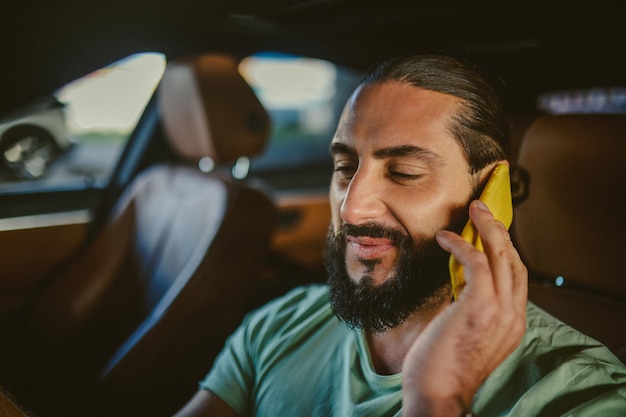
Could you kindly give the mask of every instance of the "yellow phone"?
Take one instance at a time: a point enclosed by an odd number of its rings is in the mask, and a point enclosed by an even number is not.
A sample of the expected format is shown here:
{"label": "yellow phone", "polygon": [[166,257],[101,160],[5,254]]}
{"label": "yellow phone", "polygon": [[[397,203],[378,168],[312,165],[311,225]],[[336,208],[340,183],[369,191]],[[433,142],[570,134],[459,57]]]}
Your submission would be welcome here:
{"label": "yellow phone", "polygon": [[[513,213],[509,168],[506,164],[497,164],[479,198],[483,202],[488,206],[495,218],[505,225],[508,229],[512,223]],[[465,284],[463,266],[451,254],[449,263],[449,267],[454,298],[457,299]],[[470,219],[461,232],[461,237],[482,252],[484,252],[483,244],[475,227]]]}

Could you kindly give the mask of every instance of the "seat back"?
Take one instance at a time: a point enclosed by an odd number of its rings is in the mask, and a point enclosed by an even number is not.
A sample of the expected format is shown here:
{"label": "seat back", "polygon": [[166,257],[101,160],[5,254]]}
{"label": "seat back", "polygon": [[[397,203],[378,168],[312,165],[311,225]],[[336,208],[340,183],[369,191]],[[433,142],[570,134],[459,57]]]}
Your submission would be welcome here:
{"label": "seat back", "polygon": [[528,175],[528,198],[515,211],[513,229],[516,244],[530,272],[529,298],[541,307],[576,328],[606,344],[622,359],[626,359],[626,327],[623,322],[626,315],[626,242],[623,238],[626,227],[626,218],[623,205],[626,200],[626,172],[623,167],[623,158],[626,153],[626,115],[564,115],[541,117],[529,128],[523,139],[517,163]]}
{"label": "seat back", "polygon": [[[235,60],[221,55],[206,55],[168,63],[158,94],[161,123],[170,147],[182,158],[180,163],[161,164],[148,168],[133,181],[114,208],[109,221],[82,257],[56,278],[34,304],[33,325],[37,343],[45,344],[58,366],[49,367],[50,363],[39,363],[37,373],[47,369],[53,378],[68,381],[63,389],[86,398],[91,415],[170,415],[184,403],[197,388],[197,382],[209,369],[213,359],[243,316],[269,248],[269,240],[275,220],[275,208],[270,197],[243,181],[232,178],[217,169],[207,173],[197,168],[199,161],[209,158],[216,167],[229,166],[239,158],[255,156],[263,151],[269,135],[269,118],[251,89],[239,74]],[[56,404],[60,414],[67,415],[77,402],[76,396],[69,395],[71,404]],[[52,401],[53,392],[45,400]]]}
{"label": "seat back", "polygon": [[30,417],[27,413],[13,398],[0,387],[0,416],[5,417]]}

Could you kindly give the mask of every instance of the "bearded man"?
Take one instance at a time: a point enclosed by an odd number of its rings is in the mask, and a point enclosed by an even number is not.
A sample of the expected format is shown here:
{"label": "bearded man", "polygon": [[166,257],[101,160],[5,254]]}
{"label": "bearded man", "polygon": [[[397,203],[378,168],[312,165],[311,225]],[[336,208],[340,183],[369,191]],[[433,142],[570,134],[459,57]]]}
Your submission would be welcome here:
{"label": "bearded man", "polygon": [[[385,62],[368,73],[347,104],[329,148],[335,165],[330,191],[332,219],[326,249],[328,284],[298,288],[248,316],[229,341],[195,396],[176,416],[427,416],[431,417],[490,416],[625,415],[626,369],[604,346],[569,328],[527,302],[527,272],[505,228],[477,198],[497,164],[508,164],[508,126],[501,101],[484,77],[470,67],[446,56],[417,56]],[[466,286],[454,302],[447,267],[450,252],[464,266]],[[486,248],[482,253],[457,235],[469,217],[476,227]],[[566,356],[556,354],[555,339]]]}

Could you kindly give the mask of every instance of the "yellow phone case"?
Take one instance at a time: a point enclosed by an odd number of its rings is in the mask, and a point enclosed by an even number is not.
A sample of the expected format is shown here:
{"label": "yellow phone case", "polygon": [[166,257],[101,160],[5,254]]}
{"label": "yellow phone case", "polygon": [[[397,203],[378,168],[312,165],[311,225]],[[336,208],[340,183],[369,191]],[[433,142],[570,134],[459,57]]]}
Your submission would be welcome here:
{"label": "yellow phone case", "polygon": [[[513,216],[509,168],[506,164],[498,164],[494,169],[479,199],[487,205],[495,218],[505,225],[508,229],[511,224]],[[465,284],[463,266],[451,254],[449,263],[449,267],[454,298],[457,299]],[[461,237],[482,252],[484,252],[483,244],[475,227],[470,219],[461,232]]]}

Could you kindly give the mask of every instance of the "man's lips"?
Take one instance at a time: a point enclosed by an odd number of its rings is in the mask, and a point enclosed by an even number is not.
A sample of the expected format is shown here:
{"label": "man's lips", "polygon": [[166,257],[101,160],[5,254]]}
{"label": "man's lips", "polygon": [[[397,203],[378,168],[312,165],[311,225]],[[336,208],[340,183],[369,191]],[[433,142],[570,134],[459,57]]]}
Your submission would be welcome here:
{"label": "man's lips", "polygon": [[395,244],[391,239],[385,238],[375,238],[364,236],[347,236],[347,246],[352,253],[359,258],[366,259],[372,259],[381,257],[386,252],[395,248]]}

